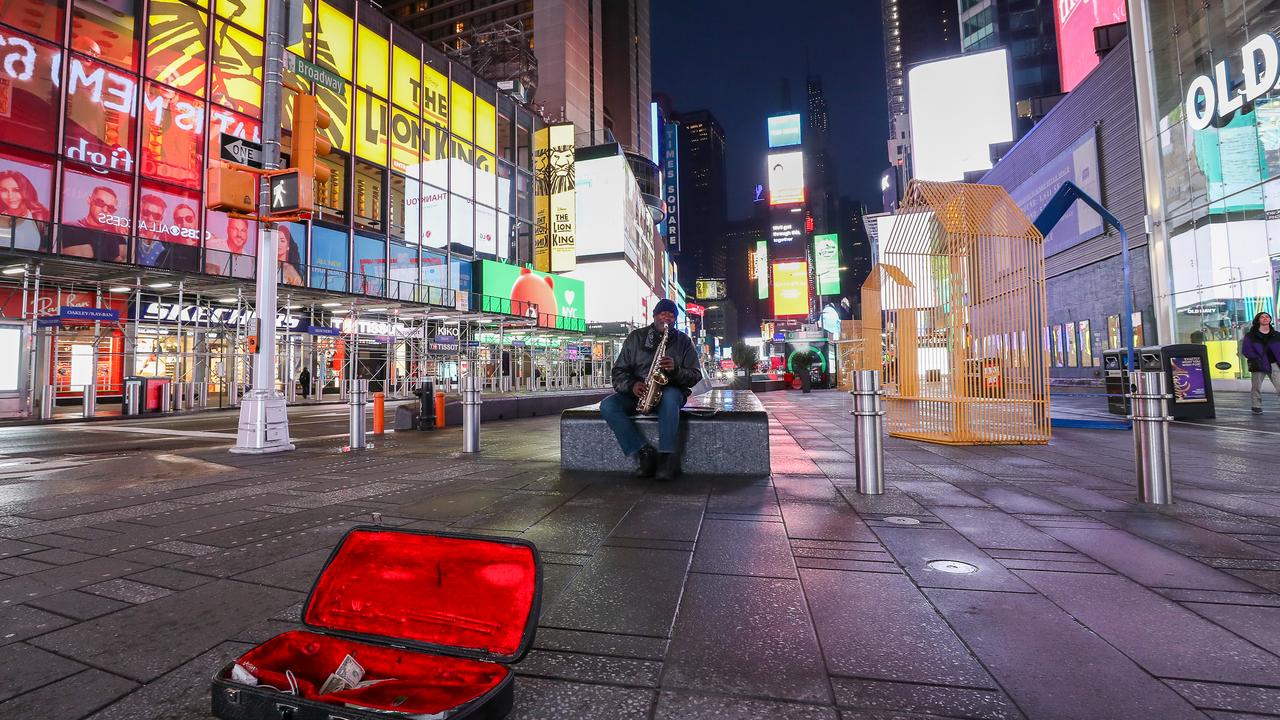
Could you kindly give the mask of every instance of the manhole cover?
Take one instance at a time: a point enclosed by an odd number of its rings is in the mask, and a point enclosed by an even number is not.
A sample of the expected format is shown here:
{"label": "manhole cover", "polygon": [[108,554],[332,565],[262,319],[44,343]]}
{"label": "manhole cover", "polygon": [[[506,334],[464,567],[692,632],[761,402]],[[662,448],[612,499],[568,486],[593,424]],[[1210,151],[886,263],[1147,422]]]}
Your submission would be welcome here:
{"label": "manhole cover", "polygon": [[976,573],[979,568],[974,565],[960,561],[950,560],[935,560],[927,563],[927,567],[930,569],[952,574],[967,574]]}
{"label": "manhole cover", "polygon": [[891,516],[884,518],[885,522],[897,525],[916,525],[921,524],[919,520],[909,517]]}

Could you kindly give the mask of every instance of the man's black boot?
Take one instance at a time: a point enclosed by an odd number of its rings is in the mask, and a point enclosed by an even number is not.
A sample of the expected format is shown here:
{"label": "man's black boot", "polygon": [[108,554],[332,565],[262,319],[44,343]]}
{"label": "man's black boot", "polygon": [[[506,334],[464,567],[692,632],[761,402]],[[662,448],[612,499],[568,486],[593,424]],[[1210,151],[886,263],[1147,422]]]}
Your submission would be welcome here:
{"label": "man's black boot", "polygon": [[654,476],[657,463],[657,454],[652,446],[646,445],[638,451],[637,456],[639,463],[636,475],[645,478]]}
{"label": "man's black boot", "polygon": [[675,453],[659,453],[658,458],[656,475],[656,479],[660,481],[669,481],[674,480],[679,473],[679,456]]}

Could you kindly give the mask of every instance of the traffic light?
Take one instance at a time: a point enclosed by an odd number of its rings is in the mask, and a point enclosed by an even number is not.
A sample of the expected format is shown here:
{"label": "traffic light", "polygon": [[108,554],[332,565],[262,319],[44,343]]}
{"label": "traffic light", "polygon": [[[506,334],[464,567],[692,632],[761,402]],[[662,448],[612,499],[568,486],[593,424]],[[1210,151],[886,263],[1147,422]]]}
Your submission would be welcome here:
{"label": "traffic light", "polygon": [[[315,96],[299,92],[293,96],[293,125],[291,167],[298,169],[302,179],[299,183],[298,194],[299,214],[310,214],[314,209],[314,182],[327,183],[331,174],[329,168],[316,161],[316,155],[328,155],[332,150],[332,145],[317,133],[318,129],[323,130],[331,125],[331,117],[319,107]],[[306,178],[314,178],[307,182]]]}
{"label": "traffic light", "polygon": [[257,212],[258,193],[255,175],[239,169],[234,165],[217,161],[210,161],[208,171],[208,181],[207,208],[213,210],[251,214]]}

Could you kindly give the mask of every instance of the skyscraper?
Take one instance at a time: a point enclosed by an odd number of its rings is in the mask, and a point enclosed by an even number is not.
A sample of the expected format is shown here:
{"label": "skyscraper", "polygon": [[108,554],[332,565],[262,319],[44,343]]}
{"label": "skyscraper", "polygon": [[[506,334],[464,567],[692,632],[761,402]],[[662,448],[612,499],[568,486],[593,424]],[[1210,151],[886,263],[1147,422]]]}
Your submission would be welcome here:
{"label": "skyscraper", "polygon": [[[1012,78],[1012,87],[1015,102],[1058,94],[1060,90],[1057,43],[1054,18],[1054,0],[959,0],[961,45],[965,54],[1002,47],[1009,49]],[[1024,134],[1034,124],[1030,118],[1019,118],[1018,135]]]}
{"label": "skyscraper", "polygon": [[[909,65],[959,54],[961,50],[957,28],[957,0],[883,0],[882,15],[885,35],[886,83],[889,98],[888,115],[890,120],[907,112],[905,74]],[[958,0],[963,4],[969,0]]]}
{"label": "skyscraper", "polygon": [[679,261],[681,284],[692,293],[697,277],[725,277],[727,269],[727,255],[722,232],[727,216],[725,153],[726,147],[724,130],[714,116],[707,109],[679,114],[679,174],[681,233]]}
{"label": "skyscraper", "polygon": [[650,114],[649,0],[454,0],[437,4],[418,0],[388,0],[383,7],[385,13],[408,26],[419,36],[436,47],[465,56],[489,31],[509,24],[523,29],[526,41],[536,57],[536,86],[530,98],[550,121],[567,121],[575,124],[579,146],[607,142],[607,129],[625,149],[648,157],[651,153]]}
{"label": "skyscraper", "polygon": [[803,139],[807,150],[806,156],[807,188],[809,211],[814,223],[815,232],[822,233],[836,230],[836,173],[828,146],[828,121],[827,104],[820,76],[809,75],[806,82],[806,132]]}

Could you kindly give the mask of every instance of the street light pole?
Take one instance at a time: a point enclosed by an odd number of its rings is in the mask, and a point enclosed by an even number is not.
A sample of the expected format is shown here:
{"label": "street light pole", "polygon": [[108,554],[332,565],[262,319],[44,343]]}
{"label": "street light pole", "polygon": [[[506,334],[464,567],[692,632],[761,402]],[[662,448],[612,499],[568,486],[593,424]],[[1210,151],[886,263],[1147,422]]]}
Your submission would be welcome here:
{"label": "street light pole", "polygon": [[[278,232],[274,223],[261,222],[259,234],[255,301],[257,332],[257,352],[254,357],[253,388],[244,398],[241,405],[236,445],[230,450],[234,453],[260,454],[295,450],[296,446],[290,443],[286,399],[275,387],[275,380],[278,255]],[[268,0],[262,117],[263,165],[266,170],[278,169],[280,156],[281,111],[283,87],[283,54],[285,50],[286,14],[287,0]],[[263,178],[259,192],[259,215],[266,218],[271,212],[270,183]]]}

